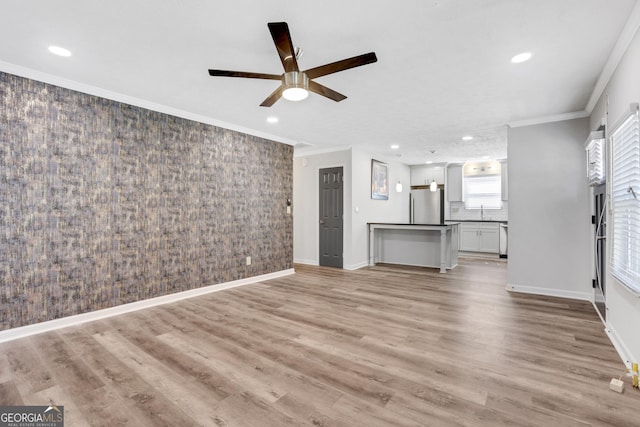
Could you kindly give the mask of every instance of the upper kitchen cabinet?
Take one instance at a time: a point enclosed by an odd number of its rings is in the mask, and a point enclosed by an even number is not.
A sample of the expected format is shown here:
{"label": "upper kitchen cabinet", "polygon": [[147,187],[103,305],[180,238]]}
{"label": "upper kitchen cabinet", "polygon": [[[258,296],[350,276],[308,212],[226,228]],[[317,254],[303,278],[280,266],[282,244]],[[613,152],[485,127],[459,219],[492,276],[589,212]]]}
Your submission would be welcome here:
{"label": "upper kitchen cabinet", "polygon": [[420,186],[429,185],[434,179],[438,185],[444,185],[445,181],[445,168],[442,166],[437,166],[420,165],[416,166],[411,166],[411,186]]}
{"label": "upper kitchen cabinet", "polygon": [[501,197],[502,201],[508,201],[508,165],[507,161],[501,161]]}
{"label": "upper kitchen cabinet", "polygon": [[450,165],[447,169],[447,184],[445,189],[447,196],[447,200],[450,202],[463,202],[463,165]]}

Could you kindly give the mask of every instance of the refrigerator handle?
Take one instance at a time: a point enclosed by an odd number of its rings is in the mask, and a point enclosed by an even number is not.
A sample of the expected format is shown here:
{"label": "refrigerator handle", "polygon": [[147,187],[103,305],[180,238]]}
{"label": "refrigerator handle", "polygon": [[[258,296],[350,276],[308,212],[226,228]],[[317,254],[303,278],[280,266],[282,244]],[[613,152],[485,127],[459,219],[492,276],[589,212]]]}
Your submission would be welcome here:
{"label": "refrigerator handle", "polygon": [[414,224],[414,214],[415,216],[414,207],[415,209],[414,203],[413,196],[412,198],[410,194],[410,224]]}

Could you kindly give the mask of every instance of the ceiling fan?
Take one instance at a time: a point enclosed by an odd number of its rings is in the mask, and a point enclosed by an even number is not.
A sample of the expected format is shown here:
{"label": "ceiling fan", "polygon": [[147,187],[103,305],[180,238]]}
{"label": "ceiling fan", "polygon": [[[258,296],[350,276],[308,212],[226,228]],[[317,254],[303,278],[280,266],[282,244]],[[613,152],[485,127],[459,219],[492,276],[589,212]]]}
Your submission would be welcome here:
{"label": "ceiling fan", "polygon": [[270,107],[281,97],[291,100],[301,100],[307,97],[308,90],[338,102],[344,100],[346,96],[316,82],[313,79],[333,73],[376,62],[377,58],[374,52],[364,54],[306,70],[300,71],[297,61],[296,52],[293,46],[288,26],[286,22],[267,23],[285,72],[279,75],[271,74],[235,71],[208,69],[210,76],[238,77],[277,80],[282,82],[280,86],[263,101],[259,106]]}

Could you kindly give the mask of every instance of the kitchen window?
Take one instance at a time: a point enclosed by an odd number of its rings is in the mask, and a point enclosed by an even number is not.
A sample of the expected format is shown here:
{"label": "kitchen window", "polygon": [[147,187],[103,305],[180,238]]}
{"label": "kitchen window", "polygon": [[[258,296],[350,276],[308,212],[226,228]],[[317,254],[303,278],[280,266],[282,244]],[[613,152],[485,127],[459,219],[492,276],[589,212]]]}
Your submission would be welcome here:
{"label": "kitchen window", "polygon": [[622,123],[616,128],[611,137],[612,162],[611,195],[613,218],[611,272],[621,283],[640,294],[640,152],[640,121],[638,115],[638,106],[634,103],[630,112],[622,119]]}
{"label": "kitchen window", "polygon": [[492,175],[469,175],[464,177],[464,200],[466,209],[502,209],[501,190],[501,178],[500,174],[494,174]]}

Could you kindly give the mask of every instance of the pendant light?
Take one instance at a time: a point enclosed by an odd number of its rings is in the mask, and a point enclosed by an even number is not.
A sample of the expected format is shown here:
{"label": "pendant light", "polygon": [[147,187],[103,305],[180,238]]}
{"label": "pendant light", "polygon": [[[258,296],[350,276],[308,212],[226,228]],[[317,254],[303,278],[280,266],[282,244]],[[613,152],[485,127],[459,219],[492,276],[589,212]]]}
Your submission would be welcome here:
{"label": "pendant light", "polygon": [[435,180],[432,180],[432,181],[429,186],[430,191],[432,192],[436,192],[437,190],[437,184]]}

